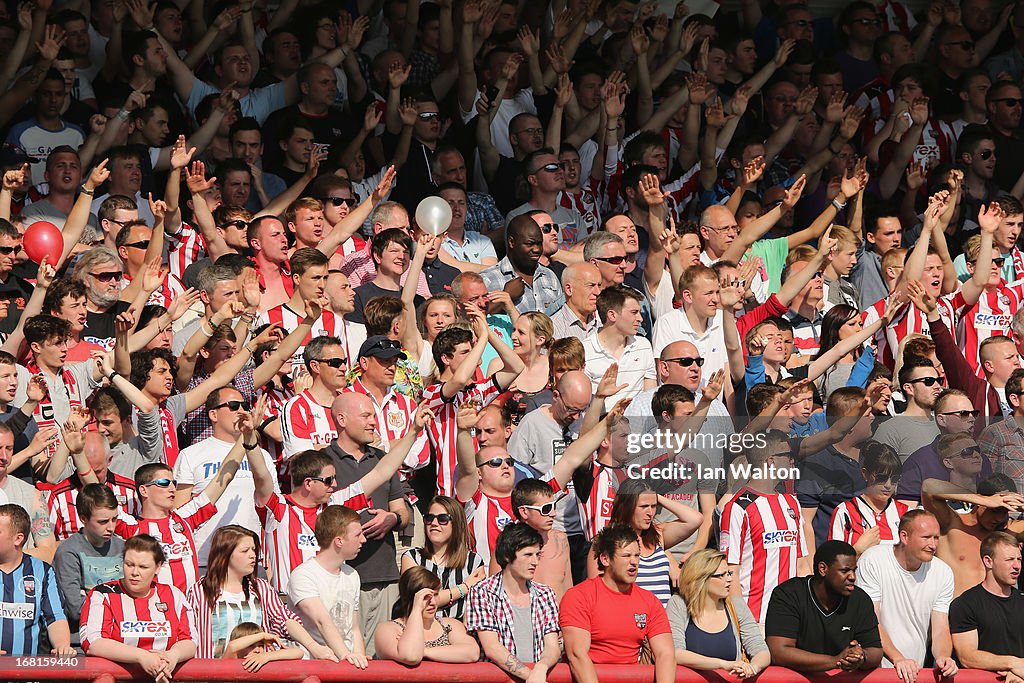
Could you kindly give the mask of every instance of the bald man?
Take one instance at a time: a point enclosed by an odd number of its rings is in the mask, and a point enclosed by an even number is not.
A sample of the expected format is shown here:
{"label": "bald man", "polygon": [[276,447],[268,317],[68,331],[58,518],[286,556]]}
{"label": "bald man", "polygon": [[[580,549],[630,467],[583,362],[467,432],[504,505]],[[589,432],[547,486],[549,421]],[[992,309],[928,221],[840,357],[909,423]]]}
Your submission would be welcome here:
{"label": "bald man", "polygon": [[575,337],[581,341],[597,330],[598,326],[597,309],[597,299],[602,287],[602,276],[599,268],[588,261],[567,266],[562,276],[563,290],[566,303],[551,316],[555,338]]}

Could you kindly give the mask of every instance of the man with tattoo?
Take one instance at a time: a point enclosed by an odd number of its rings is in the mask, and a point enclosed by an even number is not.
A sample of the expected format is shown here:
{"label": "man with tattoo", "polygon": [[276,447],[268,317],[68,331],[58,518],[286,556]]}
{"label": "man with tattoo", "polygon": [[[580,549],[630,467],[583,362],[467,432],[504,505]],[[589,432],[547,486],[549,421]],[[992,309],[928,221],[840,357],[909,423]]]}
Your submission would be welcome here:
{"label": "man with tattoo", "polygon": [[515,678],[530,683],[543,683],[550,668],[557,664],[561,656],[558,619],[558,602],[551,588],[533,581],[544,540],[537,531],[522,522],[506,525],[498,537],[494,554],[501,571],[473,586],[469,593],[465,622],[467,631],[476,633],[487,659]]}
{"label": "man with tattoo", "polygon": [[26,511],[30,520],[30,530],[21,546],[26,552],[48,563],[52,561],[57,544],[54,537],[44,494],[25,481],[9,475],[8,469],[14,454],[14,436],[10,424],[0,422],[0,503],[15,503]]}

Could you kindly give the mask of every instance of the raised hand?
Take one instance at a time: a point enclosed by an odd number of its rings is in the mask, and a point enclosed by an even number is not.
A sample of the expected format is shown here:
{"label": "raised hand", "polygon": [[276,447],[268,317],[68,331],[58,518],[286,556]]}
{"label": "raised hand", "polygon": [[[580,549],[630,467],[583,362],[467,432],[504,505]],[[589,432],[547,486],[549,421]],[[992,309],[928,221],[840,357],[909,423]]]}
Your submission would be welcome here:
{"label": "raised hand", "polygon": [[535,57],[539,54],[541,42],[539,36],[539,32],[535,32],[528,26],[522,26],[517,34],[517,38],[523,54],[529,59]]}
{"label": "raised hand", "polygon": [[708,83],[705,73],[694,72],[688,80],[687,84],[689,95],[689,101],[691,105],[698,106],[703,105],[711,95],[713,89]]}
{"label": "raised hand", "polygon": [[19,189],[25,182],[28,172],[28,165],[24,164],[21,169],[13,170],[9,170],[4,173],[3,180],[3,189],[7,190],[12,192]]}
{"label": "raised hand", "polygon": [[908,297],[920,311],[928,314],[936,310],[937,304],[935,300],[920,281],[912,280],[906,283],[906,291]]}
{"label": "raised hand", "polygon": [[930,101],[928,97],[921,97],[915,99],[910,106],[910,112],[912,121],[914,125],[923,126],[927,121],[929,117],[929,103]]}
{"label": "raised hand", "polygon": [[200,299],[199,291],[193,288],[189,288],[185,292],[178,296],[172,298],[167,308],[167,312],[173,322],[181,318],[188,309]]}
{"label": "raised hand", "polygon": [[46,61],[52,62],[57,58],[60,49],[66,41],[66,35],[60,27],[54,24],[50,24],[46,26],[44,33],[43,41],[35,43],[37,49],[41,58]]}
{"label": "raised hand", "polygon": [[501,77],[510,82],[515,79],[519,69],[524,60],[522,55],[518,53],[512,53],[506,60],[501,71]]}
{"label": "raised hand", "polygon": [[104,159],[94,167],[84,185],[90,190],[94,190],[102,185],[110,177],[110,171],[107,169],[108,159]]}
{"label": "raised hand", "polygon": [[418,114],[416,104],[414,98],[405,98],[399,106],[399,116],[403,126],[410,127],[414,126],[418,118]]}
{"label": "raised hand", "polygon": [[241,18],[243,12],[241,7],[237,5],[223,10],[214,20],[213,25],[219,32],[224,32],[235,25]]}
{"label": "raised hand", "polygon": [[411,64],[404,67],[398,62],[391,63],[388,73],[388,81],[391,88],[396,90],[401,89],[408,79],[411,73]]}
{"label": "raised hand", "polygon": [[196,147],[186,148],[186,140],[184,135],[179,135],[172,147],[170,162],[172,169],[181,169],[186,167],[197,150]]}
{"label": "raised hand", "polygon": [[555,106],[564,109],[572,99],[573,93],[573,86],[568,74],[563,73],[558,76],[556,92],[556,101]]}
{"label": "raised hand", "polygon": [[782,202],[788,209],[794,207],[799,200],[801,196],[807,181],[806,175],[801,175],[796,181],[785,193]]}
{"label": "raised hand", "polygon": [[761,178],[766,167],[765,157],[760,155],[750,160],[744,167],[742,172],[741,185],[744,187],[749,187],[755,185]]}
{"label": "raised hand", "polygon": [[906,171],[905,177],[908,190],[915,192],[924,185],[926,177],[926,172],[923,165],[915,161],[911,161]]}
{"label": "raised hand", "polygon": [[637,23],[630,31],[630,44],[633,51],[637,56],[646,55],[650,45],[651,41],[642,24]]}
{"label": "raised hand", "polygon": [[845,109],[839,130],[839,136],[847,141],[852,138],[860,126],[865,114],[865,110],[860,107],[850,106]]}
{"label": "raised hand", "polygon": [[370,25],[370,21],[369,17],[364,15],[359,17],[352,23],[345,40],[339,40],[338,44],[345,47],[350,51],[357,49],[361,43],[364,36]]}
{"label": "raised hand", "polygon": [[210,190],[214,185],[216,181],[216,176],[207,180],[205,176],[205,164],[201,161],[196,161],[191,164],[191,169],[186,168],[186,184],[190,192],[194,195],[200,195]]}
{"label": "raised hand", "polygon": [[574,26],[576,25],[577,19],[573,11],[567,8],[559,13],[554,22],[552,36],[553,43],[558,43],[568,36]]}
{"label": "raised hand", "polygon": [[794,113],[799,116],[802,117],[811,112],[818,95],[818,91],[816,87],[812,86],[807,86],[800,93],[794,106]]}
{"label": "raised hand", "polygon": [[741,85],[734,94],[729,103],[730,113],[738,117],[742,117],[745,113],[749,103],[749,99],[753,91],[751,85]]}
{"label": "raised hand", "polygon": [[827,104],[824,116],[826,122],[832,124],[838,123],[844,117],[845,105],[847,94],[840,90],[832,94]]}
{"label": "raised hand", "polygon": [[664,195],[661,189],[659,180],[657,175],[648,173],[642,176],[639,184],[641,195],[648,206],[653,207],[659,206],[664,203]]}
{"label": "raised hand", "polygon": [[702,391],[702,399],[706,398],[710,401],[716,400],[721,393],[724,386],[725,378],[725,369],[720,369],[711,374],[705,387]]}
{"label": "raised hand", "polygon": [[154,25],[154,19],[155,5],[151,8],[148,2],[144,0],[128,0],[127,5],[132,18],[139,29],[144,30]]}
{"label": "raised hand", "polygon": [[698,37],[700,27],[697,22],[691,22],[683,31],[680,37],[680,41],[679,50],[685,55],[689,56],[691,53]]}
{"label": "raised hand", "polygon": [[382,120],[382,114],[377,107],[371,106],[366,109],[363,121],[363,129],[368,132],[373,132]]}
{"label": "raised hand", "polygon": [[613,362],[606,370],[601,379],[594,393],[594,398],[603,400],[611,397],[628,387],[628,383],[618,384],[618,372],[619,368],[618,363]]}
{"label": "raised hand", "polygon": [[782,68],[785,64],[795,48],[797,42],[793,39],[787,39],[781,43],[775,54],[773,61],[776,69]]}
{"label": "raised hand", "polygon": [[374,204],[380,203],[388,195],[397,176],[397,171],[394,166],[390,166],[383,175],[381,180],[371,194],[371,198]]}
{"label": "raised hand", "polygon": [[978,218],[979,227],[983,233],[987,233],[994,234],[1005,214],[1004,210],[997,204],[991,203],[986,206],[982,206],[979,211]]}
{"label": "raised hand", "polygon": [[705,116],[705,120],[706,124],[709,129],[721,130],[734,116],[725,114],[723,104],[720,98],[716,96],[711,101],[706,107]]}

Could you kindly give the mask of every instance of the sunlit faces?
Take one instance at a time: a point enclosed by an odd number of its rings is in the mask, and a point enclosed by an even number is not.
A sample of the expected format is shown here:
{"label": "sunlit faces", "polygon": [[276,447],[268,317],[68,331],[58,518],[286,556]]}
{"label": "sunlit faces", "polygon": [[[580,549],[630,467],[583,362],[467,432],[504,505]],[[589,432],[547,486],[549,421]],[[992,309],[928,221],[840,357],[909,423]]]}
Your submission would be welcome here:
{"label": "sunlit faces", "polygon": [[0,363],[0,402],[6,405],[13,401],[17,392],[18,382],[17,368],[15,364]]}
{"label": "sunlit faces", "polygon": [[155,559],[151,552],[136,550],[129,550],[125,552],[123,565],[124,575],[122,581],[129,594],[136,596],[141,596],[147,593],[152,585],[161,566]]}
{"label": "sunlit faces", "polygon": [[162,358],[155,358],[153,362],[153,366],[148,375],[143,389],[150,395],[158,399],[162,399],[171,395],[173,387],[173,376],[169,364]]}
{"label": "sunlit faces", "polygon": [[635,583],[637,576],[641,551],[639,541],[615,548],[614,556],[601,555],[601,562],[605,567],[605,576],[616,584],[627,585]]}
{"label": "sunlit faces", "polygon": [[124,438],[124,434],[123,423],[119,414],[116,410],[94,412],[97,431],[107,439],[111,447],[121,443]]}
{"label": "sunlit faces", "polygon": [[468,210],[468,197],[466,191],[453,188],[445,188],[438,195],[448,203],[452,211],[452,221],[448,229],[460,230],[464,229],[466,217]]}
{"label": "sunlit faces", "polygon": [[340,271],[329,271],[325,291],[331,303],[333,309],[338,313],[347,313],[355,310],[355,296],[354,291],[347,276]]}
{"label": "sunlit faces", "polygon": [[323,210],[300,207],[295,211],[295,220],[287,225],[296,236],[296,240],[303,246],[316,247],[322,239],[325,233],[325,218]]}
{"label": "sunlit faces", "polygon": [[940,534],[939,524],[935,517],[929,514],[919,516],[911,523],[907,529],[899,533],[900,541],[904,546],[907,554],[919,562],[930,562],[934,557],[937,550]]}
{"label": "sunlit faces", "polygon": [[690,288],[683,291],[683,300],[686,307],[691,309],[699,316],[706,319],[714,317],[720,306],[719,296],[720,292],[720,286],[718,278],[709,277],[696,277]]}

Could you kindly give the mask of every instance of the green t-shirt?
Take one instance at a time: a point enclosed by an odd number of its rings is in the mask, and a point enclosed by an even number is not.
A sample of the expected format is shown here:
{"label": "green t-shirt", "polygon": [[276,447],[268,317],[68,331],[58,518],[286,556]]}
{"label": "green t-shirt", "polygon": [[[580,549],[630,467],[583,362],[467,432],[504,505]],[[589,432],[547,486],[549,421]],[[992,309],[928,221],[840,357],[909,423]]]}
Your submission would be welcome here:
{"label": "green t-shirt", "polygon": [[784,237],[769,239],[762,239],[755,242],[748,253],[748,257],[756,256],[761,258],[768,273],[768,293],[777,293],[781,287],[781,277],[789,251],[788,238]]}

